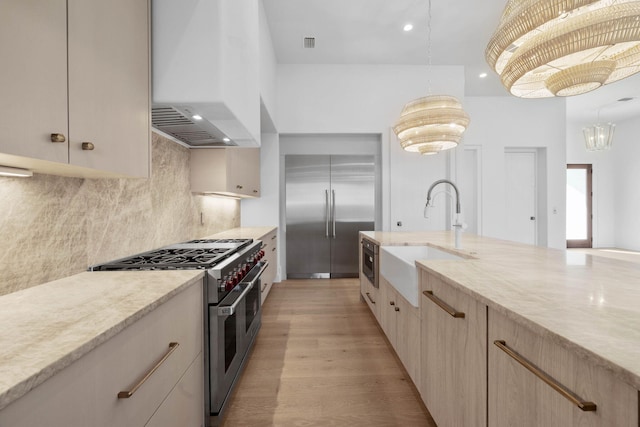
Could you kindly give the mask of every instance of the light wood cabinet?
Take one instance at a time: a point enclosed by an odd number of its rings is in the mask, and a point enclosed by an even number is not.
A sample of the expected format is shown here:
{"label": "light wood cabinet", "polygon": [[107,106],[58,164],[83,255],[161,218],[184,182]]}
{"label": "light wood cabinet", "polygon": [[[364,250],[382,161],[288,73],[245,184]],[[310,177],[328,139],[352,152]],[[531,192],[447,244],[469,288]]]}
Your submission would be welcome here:
{"label": "light wood cabinet", "polygon": [[261,280],[261,301],[263,304],[270,291],[277,274],[278,257],[277,248],[277,229],[274,230],[259,239],[263,241],[263,249],[265,253],[265,258],[269,263],[269,265],[262,275]]}
{"label": "light wood cabinet", "polygon": [[233,148],[190,149],[191,191],[195,193],[205,193],[242,197],[260,197],[260,152],[258,148]]}
{"label": "light wood cabinet", "polygon": [[[201,426],[204,414],[202,378],[204,374],[202,360],[203,338],[203,321],[202,282],[188,288],[154,310],[2,410],[0,414],[0,425],[16,427],[41,425],[54,426],[143,426],[151,419],[154,413],[187,413],[191,415],[175,425]],[[130,398],[118,398],[119,392],[131,390],[170,350],[169,355]],[[176,342],[177,346],[172,348],[170,344]],[[184,420],[194,420],[190,424]]]}
{"label": "light wood cabinet", "polygon": [[[614,377],[612,373],[590,362],[574,351],[569,351],[552,340],[518,324],[493,308],[488,311],[488,418],[490,426],[581,426],[598,426],[635,427],[639,426],[638,413],[638,391],[629,385]],[[521,364],[518,360],[525,360],[547,376],[550,382],[565,390],[576,400],[596,404],[595,411],[584,411]],[[497,340],[511,355],[496,345]]]}
{"label": "light wood cabinet", "polygon": [[[374,287],[360,268],[359,273],[360,287],[361,299],[366,302],[366,303],[378,322],[380,324],[380,313],[379,292],[379,288]],[[362,266],[362,250],[360,250],[360,254],[359,265]]]}
{"label": "light wood cabinet", "polygon": [[[75,176],[121,176],[148,177],[150,172],[150,112],[149,0],[117,0],[106,2],[95,0],[46,1],[42,0],[8,0],[0,5],[0,49],[3,53],[3,65],[0,69],[1,98],[0,109],[4,119],[0,121],[0,164],[31,169],[36,172]],[[54,142],[53,134],[61,134],[60,142]]]}
{"label": "light wood cabinet", "polygon": [[420,379],[420,321],[418,308],[414,307],[400,295],[384,276],[380,275],[379,279],[380,291],[379,297],[380,303],[380,314],[379,321],[382,328],[412,380],[418,387]]}
{"label": "light wood cabinet", "polygon": [[425,271],[420,269],[421,351],[421,369],[420,392],[425,403],[437,424],[441,426],[486,426],[487,389],[486,372],[487,351],[486,336],[486,306]]}

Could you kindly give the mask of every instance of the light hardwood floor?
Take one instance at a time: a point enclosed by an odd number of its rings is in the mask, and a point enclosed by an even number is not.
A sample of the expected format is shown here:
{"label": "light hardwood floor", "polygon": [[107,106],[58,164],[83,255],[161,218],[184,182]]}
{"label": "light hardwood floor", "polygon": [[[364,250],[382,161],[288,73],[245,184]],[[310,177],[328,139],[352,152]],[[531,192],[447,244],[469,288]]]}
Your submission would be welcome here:
{"label": "light hardwood floor", "polygon": [[263,307],[262,324],[254,349],[229,403],[223,422],[224,427],[249,426],[435,426],[418,393],[382,334],[366,304],[360,301],[358,279],[318,279],[314,280],[289,280],[274,285]]}

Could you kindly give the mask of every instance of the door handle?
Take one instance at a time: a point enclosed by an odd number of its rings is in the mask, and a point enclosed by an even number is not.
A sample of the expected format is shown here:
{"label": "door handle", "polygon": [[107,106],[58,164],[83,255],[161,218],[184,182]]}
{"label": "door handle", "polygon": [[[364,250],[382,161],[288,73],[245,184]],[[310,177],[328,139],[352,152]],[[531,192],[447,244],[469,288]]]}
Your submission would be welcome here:
{"label": "door handle", "polygon": [[335,209],[335,190],[332,190],[332,201],[331,206],[332,214],[331,212],[332,220],[332,235],[334,239],[336,236],[336,228]]}
{"label": "door handle", "polygon": [[330,212],[329,201],[328,190],[325,189],[325,220],[326,218],[325,225],[325,237],[329,238],[329,230]]}
{"label": "door handle", "polygon": [[531,220],[535,220],[535,216],[531,216],[530,219]]}

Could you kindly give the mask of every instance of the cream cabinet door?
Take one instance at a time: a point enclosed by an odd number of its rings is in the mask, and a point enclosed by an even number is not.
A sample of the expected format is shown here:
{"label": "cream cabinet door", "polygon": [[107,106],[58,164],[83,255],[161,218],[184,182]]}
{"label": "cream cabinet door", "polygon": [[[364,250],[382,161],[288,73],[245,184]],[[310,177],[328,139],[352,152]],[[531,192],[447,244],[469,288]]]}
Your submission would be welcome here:
{"label": "cream cabinet door", "polygon": [[422,292],[420,298],[421,316],[421,376],[420,389],[424,402],[438,425],[445,426],[486,426],[487,389],[486,374],[487,347],[486,342],[486,306],[425,271],[420,270],[420,287]]}
{"label": "cream cabinet door", "polygon": [[[68,0],[69,112],[69,155],[71,164],[88,168],[108,171],[129,176],[148,177],[150,172],[150,47],[149,0]],[[85,142],[93,144],[93,150],[82,149]]]}
{"label": "cream cabinet door", "polygon": [[0,51],[2,55],[2,64],[0,68],[0,116],[0,164],[10,165],[5,154],[64,163],[68,162],[67,142],[51,143],[51,133],[59,133],[68,138],[67,115],[67,47],[66,0],[3,0],[0,4]]}
{"label": "cream cabinet door", "polygon": [[276,229],[261,238],[263,245],[263,249],[265,252],[265,259],[270,263],[261,278],[261,301],[263,304],[270,291],[276,276],[278,262],[277,247],[277,229]]}
{"label": "cream cabinet door", "polygon": [[[557,427],[577,426],[584,427],[595,426],[638,427],[638,391],[621,380],[615,378],[613,374],[554,342],[551,338],[544,337],[506,317],[495,310],[490,309],[488,313],[488,418],[490,426],[534,426]],[[575,402],[569,400],[521,364],[518,359],[533,365],[552,383],[572,397]],[[587,402],[595,404],[595,411],[584,411],[577,406],[577,402],[583,402],[583,407],[588,408]]]}

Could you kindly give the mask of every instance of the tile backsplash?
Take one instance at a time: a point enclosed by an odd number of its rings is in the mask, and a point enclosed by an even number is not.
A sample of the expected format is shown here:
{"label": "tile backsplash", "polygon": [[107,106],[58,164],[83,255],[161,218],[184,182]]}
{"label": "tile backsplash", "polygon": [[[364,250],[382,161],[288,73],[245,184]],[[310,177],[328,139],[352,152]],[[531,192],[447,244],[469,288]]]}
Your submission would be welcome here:
{"label": "tile backsplash", "polygon": [[0,178],[0,295],[23,289],[84,271],[90,265],[115,259],[180,241],[209,235],[240,225],[240,204],[239,200],[195,195],[189,192],[189,150],[153,132],[152,149],[152,177],[148,179],[83,179],[34,174],[33,178]]}

